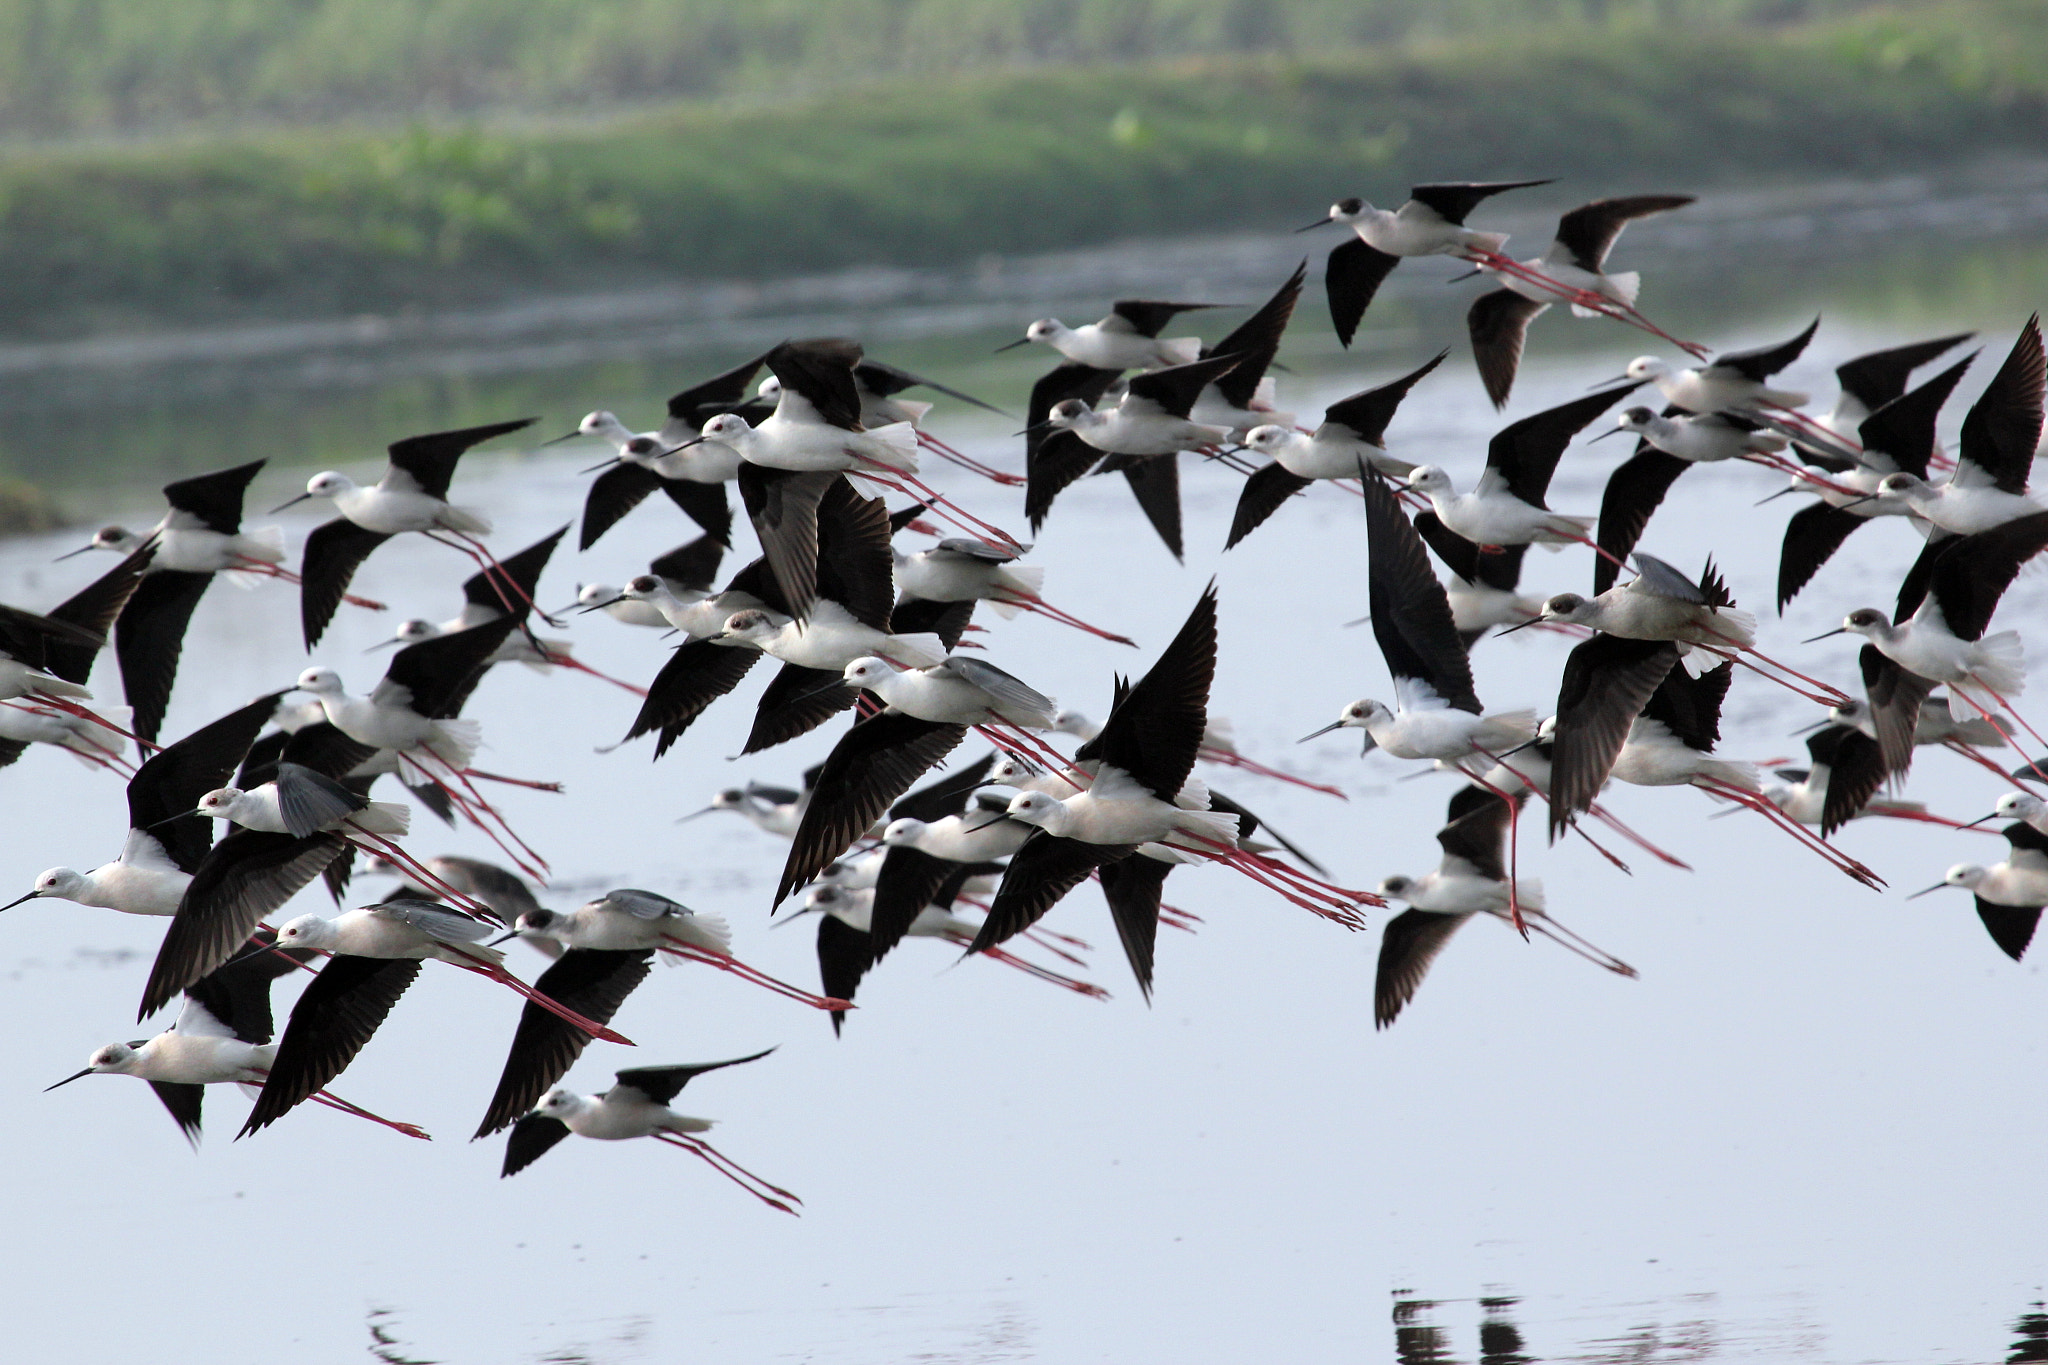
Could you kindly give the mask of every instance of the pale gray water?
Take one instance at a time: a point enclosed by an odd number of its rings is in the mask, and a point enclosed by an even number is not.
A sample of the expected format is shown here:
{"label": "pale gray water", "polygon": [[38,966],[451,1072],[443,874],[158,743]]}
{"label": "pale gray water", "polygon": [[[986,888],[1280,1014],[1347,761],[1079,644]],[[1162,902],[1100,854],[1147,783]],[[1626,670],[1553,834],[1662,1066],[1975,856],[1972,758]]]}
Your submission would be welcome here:
{"label": "pale gray water", "polygon": [[[317,1109],[237,1145],[242,1099],[217,1089],[196,1158],[141,1084],[106,1077],[39,1094],[130,1023],[157,924],[55,902],[30,903],[0,918],[0,1094],[8,1095],[9,1350],[31,1359],[337,1360],[369,1347],[367,1316],[423,1360],[1012,1361],[1456,1360],[1966,1362],[2000,1359],[2048,1276],[2040,969],[1999,955],[1958,891],[1905,902],[1953,862],[1999,857],[1995,838],[1866,821],[1839,837],[1895,888],[1868,893],[1747,817],[1707,823],[1704,796],[1627,789],[1610,804],[1699,869],[1686,875],[1639,856],[1625,878],[1579,843],[1546,850],[1531,821],[1521,850],[1561,920],[1642,969],[1631,983],[1487,923],[1465,930],[1391,1032],[1369,1023],[1377,928],[1351,936],[1220,870],[1176,871],[1167,898],[1205,918],[1198,935],[1163,932],[1156,1006],[1132,988],[1095,892],[1077,892],[1047,923],[1095,942],[1090,975],[1116,995],[1100,1005],[922,943],[907,943],[866,981],[842,1042],[810,1011],[698,967],[659,972],[617,1018],[639,1050],[594,1045],[569,1080],[598,1090],[612,1067],[781,1051],[687,1090],[682,1108],[719,1118],[722,1148],[808,1202],[800,1221],[766,1211],[676,1152],[569,1142],[513,1182],[497,1181],[501,1142],[465,1143],[496,1077],[518,1002],[489,984],[427,972],[336,1090],[436,1133],[429,1146]],[[1087,481],[1064,496],[1039,546],[1054,602],[1141,640],[1132,652],[1032,620],[991,624],[989,655],[1070,704],[1103,711],[1111,672],[1148,663],[1212,572],[1222,583],[1223,655],[1214,700],[1248,752],[1347,788],[1349,803],[1219,769],[1209,775],[1359,885],[1433,865],[1447,781],[1393,785],[1402,768],[1340,739],[1291,742],[1387,679],[1367,632],[1337,625],[1365,610],[1359,511],[1327,490],[1293,504],[1226,560],[1218,554],[1237,479],[1187,468],[1188,565],[1180,568],[1137,522],[1120,480]],[[592,679],[509,670],[478,695],[493,769],[565,780],[567,796],[509,792],[504,808],[554,862],[561,906],[598,884],[646,885],[730,918],[743,956],[794,981],[815,979],[809,929],[768,932],[766,902],[783,846],[726,817],[671,823],[731,779],[789,780],[837,733],[728,764],[760,680],[711,712],[659,766],[639,747],[606,756],[635,702]],[[1942,258],[1919,239],[1888,267],[1787,267],[1775,296],[1710,329],[1721,307],[1650,291],[1644,305],[1674,329],[1731,347],[1785,336],[1823,308],[1822,335],[1788,380],[1831,395],[1830,366],[1856,351],[1956,326],[1984,327],[1995,360],[2041,295],[2048,254],[2025,233]],[[1889,593],[1915,542],[1896,522],[1861,532],[1780,623],[1767,610],[1785,503],[1749,510],[1778,480],[1758,470],[1691,473],[1644,542],[1682,565],[1715,551],[1772,650],[1848,684],[1853,648],[1794,643]],[[302,668],[292,594],[217,587],[199,611],[167,734],[179,734]],[[12,768],[0,887],[18,895],[42,867],[111,857],[124,824],[116,781],[39,752]],[[504,550],[555,527],[579,507],[586,452],[472,460],[456,486],[497,517]],[[1647,348],[1635,333],[1551,315],[1539,323],[1512,417],[1564,399]],[[1403,453],[1471,474],[1494,418],[1459,355],[1403,409]],[[1303,410],[1409,367],[1456,316],[1417,289],[1389,314],[1420,331],[1347,361],[1315,342],[1283,394]],[[357,581],[401,614],[447,615],[465,563],[433,545],[383,549]],[[1481,693],[1492,706],[1549,706],[1567,642],[1529,632],[1476,651]],[[680,518],[651,505],[546,578],[545,603],[681,540]],[[1731,698],[1724,753],[1794,756],[1805,704],[1745,676]],[[0,599],[47,606],[106,561],[48,562],[71,538],[0,545]],[[1963,819],[1982,814],[2003,788],[1959,759],[1934,754],[1917,767],[1911,794]],[[662,657],[655,635],[581,617],[578,650],[607,671],[645,678]],[[386,619],[348,610],[314,658],[366,683]],[[1568,454],[1551,502],[1590,513],[1622,441]],[[990,373],[962,341],[905,344],[941,377]],[[1588,552],[1530,556],[1531,586],[1582,589]],[[2048,597],[2037,574],[2008,596],[2001,624],[2038,630]],[[1019,498],[936,468],[975,509],[1014,523]],[[947,421],[997,460],[1016,459],[1008,425]],[[414,848],[491,854],[482,837],[426,824]],[[567,427],[595,398],[551,405],[545,435]],[[293,476],[261,479],[252,506],[283,501]],[[1334,577],[1304,602],[1291,577],[1308,566]],[[641,395],[690,376],[650,362]]]}

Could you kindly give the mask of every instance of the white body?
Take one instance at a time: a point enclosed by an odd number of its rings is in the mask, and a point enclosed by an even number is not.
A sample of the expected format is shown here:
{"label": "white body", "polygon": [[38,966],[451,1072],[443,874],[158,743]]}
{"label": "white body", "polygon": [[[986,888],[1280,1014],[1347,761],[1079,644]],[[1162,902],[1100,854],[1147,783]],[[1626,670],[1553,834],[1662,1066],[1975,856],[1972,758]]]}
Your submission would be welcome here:
{"label": "white body", "polygon": [[1625,372],[1629,379],[1652,381],[1670,403],[1698,415],[1732,409],[1754,409],[1761,406],[1795,409],[1807,402],[1810,396],[1803,392],[1775,389],[1727,368],[1711,364],[1699,369],[1675,368],[1655,357],[1643,356],[1632,361]]}
{"label": "white body", "polygon": [[1405,479],[1417,466],[1390,456],[1384,448],[1358,439],[1347,427],[1325,424],[1312,434],[1304,434],[1288,426],[1275,424],[1255,427],[1243,437],[1245,446],[1271,456],[1288,472],[1302,479],[1329,480],[1358,477],[1362,461],[1368,468],[1397,479]]}
{"label": "white body", "polygon": [[131,829],[118,859],[83,873],[64,867],[50,869],[39,875],[30,894],[36,898],[55,898],[136,915],[167,916],[174,914],[192,877],[174,864],[156,838],[145,831]]}
{"label": "white body", "polygon": [[1202,343],[1197,337],[1161,338],[1146,337],[1119,325],[1120,319],[1070,328],[1057,319],[1042,319],[1031,324],[1026,333],[1027,340],[1047,345],[1069,360],[1090,367],[1113,370],[1165,368],[1198,360]]}
{"label": "white body", "polygon": [[727,620],[722,638],[748,644],[787,663],[827,671],[840,671],[862,656],[880,655],[896,663],[919,669],[937,664],[947,654],[943,642],[932,634],[888,635],[859,622],[842,605],[823,598],[815,603],[809,619],[802,623],[756,610],[736,613]]}
{"label": "white body", "polygon": [[1458,494],[1448,474],[1433,466],[1419,466],[1408,475],[1408,484],[1427,495],[1435,512],[1446,527],[1481,547],[1537,544],[1555,552],[1565,544],[1586,542],[1596,522],[1594,517],[1564,515],[1536,507],[1511,493],[1504,482],[1489,469],[1470,493]]}
{"label": "white body", "polygon": [[690,947],[730,957],[731,931],[722,917],[700,913],[667,898],[624,889],[592,901],[567,914],[549,911],[529,912],[518,920],[519,931],[550,937],[567,947],[619,951]]}
{"label": "white body", "polygon": [[430,719],[411,709],[409,690],[383,680],[367,699],[347,695],[338,676],[330,669],[312,668],[301,674],[295,686],[317,698],[328,721],[357,742],[399,752],[401,758],[429,774],[467,769],[480,742],[480,727],[474,719]]}

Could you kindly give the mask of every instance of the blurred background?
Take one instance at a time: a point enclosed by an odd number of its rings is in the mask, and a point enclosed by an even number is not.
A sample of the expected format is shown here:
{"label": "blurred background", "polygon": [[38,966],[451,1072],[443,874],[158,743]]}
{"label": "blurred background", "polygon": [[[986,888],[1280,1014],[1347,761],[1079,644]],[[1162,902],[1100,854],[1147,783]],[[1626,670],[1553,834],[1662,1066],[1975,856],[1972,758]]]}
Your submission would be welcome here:
{"label": "blurred background", "polygon": [[[1880,897],[1689,793],[1632,792],[1626,818],[1700,867],[1619,874],[1581,847],[1520,845],[1562,919],[1643,970],[1624,983],[1486,923],[1465,930],[1392,1032],[1369,1022],[1377,928],[1350,937],[1220,875],[1176,875],[1171,896],[1207,922],[1164,938],[1156,1006],[1128,984],[1095,893],[1076,894],[1056,926],[1092,939],[1101,1006],[940,952],[883,964],[840,1041],[811,1013],[695,968],[656,976],[619,1016],[646,1056],[593,1048],[569,1083],[598,1090],[614,1066],[781,1052],[690,1093],[731,1153],[809,1200],[801,1222],[768,1214],[668,1152],[574,1144],[505,1185],[496,1143],[465,1144],[517,1011],[473,984],[423,978],[338,1088],[442,1139],[413,1145],[321,1111],[235,1144],[241,1101],[220,1093],[195,1157],[140,1085],[114,1077],[36,1094],[125,1031],[158,924],[44,901],[0,917],[0,1093],[19,1106],[8,1138],[11,1342],[38,1359],[192,1360],[901,1361],[1896,1362],[2048,1361],[2041,953],[2014,964],[1988,942],[1963,896],[1903,898],[1997,841],[1865,820],[1838,837],[1892,881]],[[1987,349],[1944,416],[1945,441],[2048,286],[2048,4],[2040,0],[524,0],[0,0],[0,528],[0,601],[47,606],[106,566],[54,559],[102,521],[155,519],[164,480],[264,456],[252,523],[323,467],[374,474],[387,442],[412,433],[535,414],[531,437],[467,456],[456,486],[516,548],[574,515],[596,447],[530,448],[599,406],[651,428],[667,395],[793,335],[850,334],[879,357],[1019,411],[1048,351],[992,352],[1045,314],[1081,323],[1124,296],[1257,304],[1307,255],[1311,284],[1283,347],[1282,402],[1304,414],[1455,348],[1401,410],[1401,455],[1470,470],[1489,435],[1658,349],[1636,331],[1554,314],[1538,325],[1508,414],[1479,397],[1449,260],[1396,270],[1350,351],[1337,348],[1316,282],[1338,231],[1292,235],[1349,194],[1392,205],[1420,180],[1556,177],[1475,214],[1529,255],[1568,207],[1604,195],[1688,191],[1699,203],[1631,226],[1614,252],[1660,325],[1724,351],[1823,327],[1786,381],[1830,401],[1834,366],[1867,349],[1973,328]],[[1248,753],[1347,789],[1349,802],[1231,775],[1229,788],[1359,886],[1433,866],[1447,780],[1399,786],[1400,764],[1293,739],[1387,682],[1368,636],[1357,504],[1306,497],[1288,527],[1218,554],[1240,483],[1220,466],[1186,462],[1187,565],[1132,527],[1120,481],[1078,482],[1039,541],[1051,599],[1142,644],[1119,652],[1032,619],[1000,624],[999,658],[1069,705],[1102,711],[1111,667],[1143,666],[1212,571],[1222,580],[1224,649],[1214,701]],[[793,981],[815,972],[809,931],[766,932],[779,843],[724,816],[674,824],[732,781],[791,781],[836,732],[733,764],[741,694],[656,765],[616,742],[634,704],[588,679],[498,669],[478,699],[495,768],[567,782],[569,796],[514,792],[506,806],[557,864],[547,904],[640,884],[730,919],[742,955]],[[1917,541],[1902,523],[1857,538],[1780,620],[1768,611],[1785,503],[1751,510],[1783,480],[1748,467],[1693,476],[1655,525],[1656,552],[1687,566],[1714,552],[1776,652],[1847,687],[1853,651],[1793,644],[1888,590]],[[166,734],[179,735],[298,671],[295,595],[276,586],[200,604]],[[42,752],[6,772],[0,899],[55,863],[90,868],[119,846],[117,782]],[[445,616],[463,563],[437,546],[393,544],[359,580],[394,612],[343,614],[315,659],[364,682],[395,615]],[[542,605],[632,573],[687,532],[655,499],[587,553],[552,565]],[[1565,642],[1526,631],[1474,654],[1488,704],[1547,708]],[[1812,708],[1746,679],[1729,701],[1726,753],[1795,756]],[[1915,768],[1913,797],[1969,820],[2002,790],[1970,765],[1935,754]],[[643,681],[666,654],[652,636],[574,617],[579,658]],[[1018,421],[943,404],[933,428],[980,459],[1019,469]],[[1567,454],[1551,500],[1591,512],[1624,441]],[[940,487],[998,523],[1019,523],[1017,495],[939,469]],[[1584,554],[1530,555],[1529,591],[1583,589]],[[2017,583],[2000,621],[2034,633],[2048,617],[2048,578]],[[423,819],[418,852],[494,853]],[[1288,617],[1306,562],[1327,571],[1311,619]],[[1241,313],[1187,319],[1212,340]]]}

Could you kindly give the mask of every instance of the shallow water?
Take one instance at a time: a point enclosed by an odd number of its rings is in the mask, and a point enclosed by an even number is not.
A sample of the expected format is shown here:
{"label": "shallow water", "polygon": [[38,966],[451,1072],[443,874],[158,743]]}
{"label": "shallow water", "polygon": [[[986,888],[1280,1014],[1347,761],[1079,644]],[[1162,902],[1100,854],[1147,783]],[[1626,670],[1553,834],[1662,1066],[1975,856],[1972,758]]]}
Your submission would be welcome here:
{"label": "shallow water", "polygon": [[[1954,862],[2001,856],[1992,837],[1864,821],[1838,837],[1895,888],[1866,892],[1748,817],[1710,822],[1704,796],[1627,789],[1613,808],[1699,869],[1690,875],[1637,856],[1626,878],[1578,842],[1546,850],[1532,821],[1521,854],[1561,920],[1642,970],[1630,983],[1487,922],[1463,931],[1392,1031],[1370,1027],[1376,928],[1351,936],[1218,869],[1176,871],[1167,898],[1204,918],[1198,934],[1163,933],[1154,1006],[1132,988],[1096,893],[1078,891],[1046,923],[1095,943],[1088,974],[1116,997],[1098,1004],[924,943],[907,943],[869,977],[842,1041],[813,1012],[695,966],[657,973],[617,1017],[637,1050],[593,1045],[568,1080],[595,1091],[614,1067],[779,1052],[692,1085],[680,1107],[720,1119],[720,1147],[807,1201],[800,1221],[767,1211],[655,1144],[567,1143],[512,1183],[497,1181],[501,1143],[463,1141],[493,1085],[519,1002],[488,983],[426,972],[336,1090],[437,1134],[422,1145],[318,1109],[234,1144],[244,1100],[216,1089],[205,1147],[193,1156],[142,1085],[112,1077],[38,1094],[129,1023],[158,925],[63,903],[31,902],[0,917],[0,1092],[15,1098],[6,1139],[10,1340],[25,1359],[334,1360],[372,1347],[418,1360],[1214,1361],[1273,1360],[1974,1362],[2018,1358],[2048,1277],[2040,967],[2003,958],[1958,892],[1905,901]],[[1346,702],[1388,686],[1369,633],[1337,624],[1364,612],[1364,539],[1356,503],[1319,489],[1223,558],[1236,477],[1187,466],[1188,565],[1182,567],[1136,521],[1120,480],[1086,480],[1064,496],[1038,547],[1052,601],[1141,641],[1129,652],[1032,619],[990,623],[990,656],[1070,705],[1105,710],[1110,674],[1149,662],[1213,572],[1221,581],[1223,652],[1213,700],[1247,752],[1346,789],[1348,803],[1222,769],[1208,775],[1358,885],[1433,866],[1447,785],[1330,738],[1293,746]],[[478,694],[492,769],[565,781],[566,796],[508,791],[503,808],[553,861],[559,906],[600,885],[646,885],[731,920],[741,955],[790,980],[814,979],[810,930],[767,928],[782,844],[724,816],[673,824],[731,780],[788,780],[827,751],[833,733],[729,763],[760,678],[710,712],[658,766],[642,744],[607,756],[635,701],[590,679],[506,670]],[[1982,327],[1994,359],[2048,290],[2048,251],[2035,221],[1952,250],[1904,230],[1866,257],[1747,242],[1672,277],[1727,287],[1650,288],[1644,306],[1675,330],[1733,348],[1790,334],[1818,309],[1828,321],[1787,381],[1830,396],[1832,365],[1864,349],[1957,327]],[[536,369],[243,394],[210,455],[185,401],[47,409],[132,471],[246,458],[253,415],[306,409],[276,451],[297,461],[456,415],[546,411],[549,435],[599,400],[636,413],[718,357],[648,342],[644,353]],[[1683,566],[1713,550],[1774,651],[1847,686],[1855,659],[1842,640],[1797,646],[1855,606],[1885,601],[1915,542],[1897,523],[1859,533],[1780,623],[1767,610],[1785,504],[1750,510],[1779,480],[1755,469],[1690,473],[1643,543]],[[291,593],[214,588],[197,615],[167,733],[179,734],[301,669]],[[12,767],[0,889],[112,856],[124,827],[116,781],[41,752]],[[1304,411],[1407,368],[1456,330],[1458,297],[1423,268],[1355,359],[1332,355],[1312,306],[1282,395]],[[496,546],[514,549],[572,516],[590,453],[560,449],[466,464],[457,489],[497,517]],[[975,359],[1005,333],[970,299],[953,331],[934,304],[880,320],[890,358],[1009,401],[1044,357]],[[1459,356],[1414,393],[1393,429],[1403,455],[1470,475],[1496,419]],[[1622,328],[1549,316],[1538,323],[1512,417],[1564,400],[1648,347]],[[674,514],[651,504],[545,578],[544,604],[624,574],[686,534]],[[357,582],[400,614],[449,615],[465,563],[431,544],[381,549]],[[1549,706],[1567,642],[1528,631],[1476,650],[1479,691],[1492,707]],[[1745,676],[1731,695],[1722,752],[1752,759],[1797,754],[1806,704]],[[107,561],[50,562],[69,535],[0,544],[0,600],[47,606]],[[2004,788],[1945,753],[1921,758],[1910,794],[1968,820]],[[569,631],[598,668],[644,679],[663,657],[655,635],[584,616]],[[314,658],[361,686],[389,619],[347,610]],[[1590,513],[1623,442],[1568,453],[1551,503]],[[1012,426],[969,418],[940,423],[976,453],[1013,464]],[[1018,497],[938,468],[937,481],[995,520],[1017,521]],[[1174,287],[1275,278],[1301,243],[1286,241],[1237,274],[1185,269]],[[1530,555],[1532,589],[1582,588],[1588,554]],[[2048,589],[2034,573],[2008,595],[2002,625],[2048,621]],[[413,848],[492,856],[481,836],[424,823]],[[819,314],[734,327],[753,340],[866,318]],[[251,506],[282,502],[296,476],[260,479]]]}

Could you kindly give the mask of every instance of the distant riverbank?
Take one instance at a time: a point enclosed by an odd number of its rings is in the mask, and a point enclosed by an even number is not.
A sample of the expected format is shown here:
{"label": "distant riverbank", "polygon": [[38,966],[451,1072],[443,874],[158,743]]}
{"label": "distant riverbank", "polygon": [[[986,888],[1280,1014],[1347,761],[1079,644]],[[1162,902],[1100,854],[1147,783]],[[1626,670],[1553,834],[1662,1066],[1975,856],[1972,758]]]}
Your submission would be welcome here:
{"label": "distant riverbank", "polygon": [[750,110],[694,103],[574,127],[421,127],[407,132],[297,132],[0,152],[0,336],[23,342],[188,327],[500,307],[538,296],[675,286],[680,281],[765,279],[864,265],[947,266],[998,253],[1056,250],[1121,238],[1295,226],[1345,192],[1393,196],[1412,179],[1555,174],[1592,193],[1729,184],[1750,176],[1885,174],[2048,145],[2048,5],[2029,0],[1880,10],[1789,28],[1648,29],[1443,41],[1312,59],[1189,59],[1138,66],[1046,68],[864,89]]}

